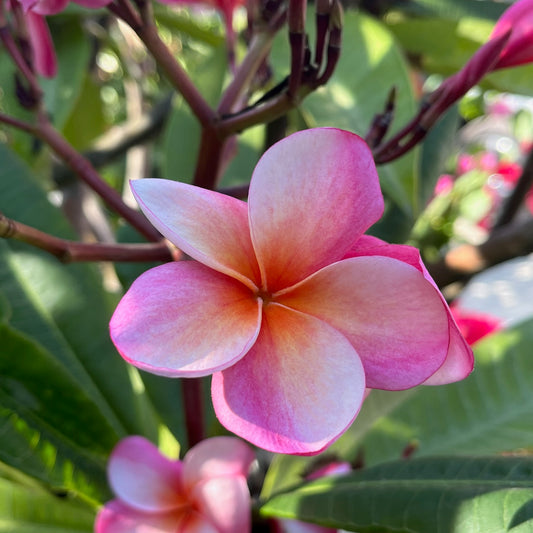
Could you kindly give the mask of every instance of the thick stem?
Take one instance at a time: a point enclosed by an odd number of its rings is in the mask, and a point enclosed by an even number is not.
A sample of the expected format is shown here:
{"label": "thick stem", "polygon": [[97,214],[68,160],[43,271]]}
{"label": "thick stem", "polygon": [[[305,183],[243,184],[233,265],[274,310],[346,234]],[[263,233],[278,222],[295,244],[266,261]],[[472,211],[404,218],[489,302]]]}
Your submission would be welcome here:
{"label": "thick stem", "polygon": [[198,155],[193,184],[200,187],[212,190],[215,188],[222,167],[224,147],[224,140],[220,139],[213,130],[211,128],[202,130],[201,142]]}
{"label": "thick stem", "polygon": [[205,438],[205,433],[203,415],[204,411],[203,404],[203,387],[202,378],[188,378],[182,380],[182,391],[185,415],[185,420],[189,449]]}
{"label": "thick stem", "polygon": [[210,127],[216,118],[216,114],[209,105],[197,89],[185,71],[176,60],[167,47],[160,38],[155,24],[144,24],[133,28],[134,30],[150,52],[167,77],[169,81],[174,87],[183,97],[200,123],[204,127]]}

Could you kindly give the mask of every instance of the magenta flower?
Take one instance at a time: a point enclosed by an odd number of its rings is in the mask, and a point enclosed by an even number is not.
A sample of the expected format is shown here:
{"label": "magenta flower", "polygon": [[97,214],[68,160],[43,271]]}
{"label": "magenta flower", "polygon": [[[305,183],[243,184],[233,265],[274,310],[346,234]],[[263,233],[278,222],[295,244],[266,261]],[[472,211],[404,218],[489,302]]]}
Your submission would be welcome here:
{"label": "magenta flower", "polygon": [[511,35],[504,48],[501,52],[498,61],[492,70],[511,67],[533,62],[533,0],[519,0],[511,5],[502,15],[497,22],[490,37],[491,40],[498,38],[511,30]]}
{"label": "magenta flower", "polygon": [[106,504],[99,512],[95,524],[95,533],[219,533],[250,532],[250,515],[251,503],[246,477],[253,458],[252,450],[240,440],[230,437],[217,437],[203,441],[191,449],[182,461],[166,459],[154,445],[143,437],[134,436],[123,439],[112,452],[108,465],[108,476],[110,485],[117,498]]}
{"label": "magenta flower", "polygon": [[136,367],[173,378],[212,375],[212,398],[217,417],[229,430],[263,448],[280,453],[315,454],[324,449],[350,426],[361,406],[366,387],[393,390],[407,389],[425,382],[446,383],[464,378],[473,368],[472,352],[460,335],[444,299],[421,264],[417,249],[387,244],[362,234],[383,214],[383,200],[371,152],[361,138],[343,130],[323,128],[299,132],[274,145],[262,156],[251,178],[248,204],[230,197],[175,181],[148,179],[132,183],[133,192],[146,216],[166,237],[196,261],[173,262],[151,269],[136,280],[119,304],[110,323],[111,337],[122,356]]}
{"label": "magenta flower", "polygon": [[467,342],[472,346],[484,337],[501,329],[502,325],[501,321],[495,317],[487,314],[469,311],[456,306],[451,307],[452,314],[462,334]]}
{"label": "magenta flower", "polygon": [[[69,0],[18,0],[25,12],[25,19],[28,29],[28,33],[33,54],[34,65],[37,73],[45,77],[54,77],[57,72],[57,60],[51,35],[44,16],[56,14],[65,9],[68,4]],[[108,4],[113,0],[75,0],[76,3],[84,7],[96,9]]]}

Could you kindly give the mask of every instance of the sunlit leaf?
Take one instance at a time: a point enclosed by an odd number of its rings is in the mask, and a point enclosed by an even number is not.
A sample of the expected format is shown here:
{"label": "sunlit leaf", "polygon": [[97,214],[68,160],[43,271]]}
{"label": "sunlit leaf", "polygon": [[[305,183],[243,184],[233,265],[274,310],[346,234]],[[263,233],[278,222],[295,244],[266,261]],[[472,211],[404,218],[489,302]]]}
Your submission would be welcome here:
{"label": "sunlit leaf", "polygon": [[533,531],[533,459],[525,457],[458,458],[454,457],[405,460],[384,464],[343,476],[321,479],[290,492],[275,497],[260,508],[263,515],[293,518],[359,533],[375,532],[430,533],[440,532],[453,533],[499,533],[510,530],[522,533]]}

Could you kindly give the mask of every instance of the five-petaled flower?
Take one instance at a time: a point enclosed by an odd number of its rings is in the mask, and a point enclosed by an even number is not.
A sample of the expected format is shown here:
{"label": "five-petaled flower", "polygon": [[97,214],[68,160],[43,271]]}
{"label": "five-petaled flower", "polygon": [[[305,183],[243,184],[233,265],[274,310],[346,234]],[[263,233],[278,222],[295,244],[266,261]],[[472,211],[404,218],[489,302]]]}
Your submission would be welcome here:
{"label": "five-petaled flower", "polygon": [[151,442],[138,435],[122,439],[112,453],[108,465],[108,476],[110,485],[117,498],[106,504],[99,512],[95,524],[95,533],[139,533],[143,532],[164,533],[224,533],[249,532],[251,503],[246,477],[254,457],[251,449],[240,440],[232,437],[217,437],[202,441],[190,450],[182,461],[169,459],[163,456]]}
{"label": "five-petaled flower", "polygon": [[473,368],[472,352],[460,334],[444,300],[420,260],[419,252],[410,246],[390,245],[363,233],[382,215],[384,204],[372,155],[362,138],[339,129],[321,128],[298,132],[272,146],[259,161],[251,179],[248,204],[230,197],[178,182],[155,179],[139,180],[131,185],[145,216],[172,242],[195,260],[168,263],[147,271],[136,280],[117,307],[110,324],[111,337],[124,359],[149,372],[174,377],[212,376],[212,399],[218,419],[232,432],[267,450],[283,453],[314,454],[324,449],[350,426],[362,404],[366,387],[399,391],[421,384],[441,384],[463,379]]}

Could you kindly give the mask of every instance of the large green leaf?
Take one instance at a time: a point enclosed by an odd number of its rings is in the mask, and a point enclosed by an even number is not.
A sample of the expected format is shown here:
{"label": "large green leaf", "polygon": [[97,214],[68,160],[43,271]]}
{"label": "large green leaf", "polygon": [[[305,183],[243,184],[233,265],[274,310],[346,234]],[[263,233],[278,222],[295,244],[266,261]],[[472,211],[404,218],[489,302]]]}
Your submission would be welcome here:
{"label": "large green leaf", "polygon": [[404,9],[408,12],[415,12],[438,16],[444,18],[454,20],[469,16],[495,20],[500,17],[503,12],[507,7],[507,4],[498,1],[490,0],[412,0],[406,3],[400,1],[398,8]]}
{"label": "large green leaf", "polygon": [[[126,365],[118,355],[109,338],[108,323],[110,311],[99,274],[94,266],[81,264],[63,265],[55,258],[28,245],[10,241],[0,241],[0,287],[10,302],[12,313],[10,321],[15,328],[34,338],[54,355],[97,402],[118,433],[147,431],[138,421],[137,398],[132,389]],[[42,189],[38,187],[29,171],[6,146],[0,145],[0,158],[3,164],[0,170],[0,211],[9,217],[61,237],[74,237],[61,213],[49,203]]]}
{"label": "large green leaf", "polygon": [[108,453],[118,438],[96,404],[51,354],[26,336],[6,325],[0,324],[0,344],[2,352],[0,359],[0,417],[2,432],[1,461],[26,473],[56,486],[82,492],[90,496],[107,494],[105,479],[105,464]]}
{"label": "large green leaf", "polygon": [[323,478],[293,491],[275,497],[260,508],[262,515],[297,519],[361,533],[371,532],[436,533],[500,533],[511,530],[515,533],[533,532],[533,459],[524,457],[431,458],[396,461],[335,478]]}
{"label": "large green leaf", "polygon": [[277,493],[302,482],[307,472],[313,471],[315,467],[334,460],[345,460],[356,463],[359,450],[356,445],[369,430],[377,420],[393,411],[413,394],[415,389],[405,391],[387,391],[373,390],[365,401],[361,410],[356,419],[347,431],[321,455],[307,457],[277,454],[273,458],[266,475],[261,494],[262,499],[266,499]]}
{"label": "large green leaf", "polygon": [[93,532],[94,511],[77,502],[53,496],[43,490],[33,487],[28,487],[6,479],[0,478],[0,533],[89,533]]}
{"label": "large green leaf", "polygon": [[459,383],[436,387],[421,387],[396,409],[386,416],[380,418],[363,439],[353,443],[352,453],[362,446],[367,464],[399,458],[406,446],[413,445],[417,448],[416,455],[450,454],[485,454],[533,447],[533,396],[531,392],[531,379],[533,375],[533,359],[530,354],[533,343],[533,321],[529,321],[512,329],[495,334],[478,343],[475,348],[476,366],[471,376]]}

